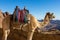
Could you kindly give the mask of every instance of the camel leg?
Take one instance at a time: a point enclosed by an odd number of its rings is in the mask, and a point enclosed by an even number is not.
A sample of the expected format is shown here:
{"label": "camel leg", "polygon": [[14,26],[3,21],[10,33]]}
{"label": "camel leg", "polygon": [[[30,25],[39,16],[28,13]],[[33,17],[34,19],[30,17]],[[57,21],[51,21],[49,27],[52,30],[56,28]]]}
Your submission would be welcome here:
{"label": "camel leg", "polygon": [[10,30],[5,30],[3,34],[2,40],[7,40],[7,38],[10,32]]}
{"label": "camel leg", "polygon": [[32,40],[35,29],[29,32],[28,33],[27,40]]}

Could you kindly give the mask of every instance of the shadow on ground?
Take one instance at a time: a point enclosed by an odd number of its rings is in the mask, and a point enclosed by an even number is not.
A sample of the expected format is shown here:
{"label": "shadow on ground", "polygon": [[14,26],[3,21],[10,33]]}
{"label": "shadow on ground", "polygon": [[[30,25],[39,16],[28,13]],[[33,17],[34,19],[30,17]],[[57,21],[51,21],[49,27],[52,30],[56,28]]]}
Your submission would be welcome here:
{"label": "shadow on ground", "polygon": [[[33,40],[60,40],[60,35],[54,34],[43,34],[35,32],[33,38]],[[8,39],[9,40],[26,40],[27,38],[27,32],[16,30],[11,30],[13,31],[9,34]],[[0,40],[2,40],[2,36],[3,32],[2,34],[2,29],[0,29]]]}

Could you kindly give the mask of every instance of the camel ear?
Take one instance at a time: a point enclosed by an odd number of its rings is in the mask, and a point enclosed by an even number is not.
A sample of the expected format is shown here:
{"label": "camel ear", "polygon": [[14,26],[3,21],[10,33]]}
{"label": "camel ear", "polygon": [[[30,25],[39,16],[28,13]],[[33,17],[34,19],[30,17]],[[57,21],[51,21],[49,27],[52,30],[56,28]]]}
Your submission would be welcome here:
{"label": "camel ear", "polygon": [[53,18],[55,18],[54,14],[53,16],[54,12],[53,14],[52,12]]}
{"label": "camel ear", "polygon": [[50,15],[50,12],[45,13],[48,15]]}
{"label": "camel ear", "polygon": [[52,17],[55,18],[55,16]]}
{"label": "camel ear", "polygon": [[54,14],[53,12],[52,15]]}

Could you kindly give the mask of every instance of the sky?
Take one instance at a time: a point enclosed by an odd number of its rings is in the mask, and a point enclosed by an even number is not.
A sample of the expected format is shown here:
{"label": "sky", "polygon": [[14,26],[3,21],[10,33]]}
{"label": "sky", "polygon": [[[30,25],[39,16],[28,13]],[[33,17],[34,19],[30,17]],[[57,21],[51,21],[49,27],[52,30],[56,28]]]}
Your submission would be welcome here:
{"label": "sky", "polygon": [[3,12],[7,11],[8,12],[11,14],[13,14],[14,10],[16,6],[19,6],[20,9],[23,9],[25,5],[27,10],[28,9],[30,13],[31,14],[36,17],[36,18],[40,20],[43,19],[44,19],[44,18],[46,14],[46,12],[51,12],[52,13],[53,12],[55,16],[55,20],[60,20],[60,0],[0,0],[0,10]]}

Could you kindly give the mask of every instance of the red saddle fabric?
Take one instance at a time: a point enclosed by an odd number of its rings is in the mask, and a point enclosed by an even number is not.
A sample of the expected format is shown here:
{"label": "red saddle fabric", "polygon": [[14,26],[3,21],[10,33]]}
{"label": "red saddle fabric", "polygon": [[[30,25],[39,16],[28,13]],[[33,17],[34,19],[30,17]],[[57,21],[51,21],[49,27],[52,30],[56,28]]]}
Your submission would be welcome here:
{"label": "red saddle fabric", "polygon": [[25,12],[24,10],[19,10],[18,13],[18,21],[23,23],[24,22],[24,18]]}

